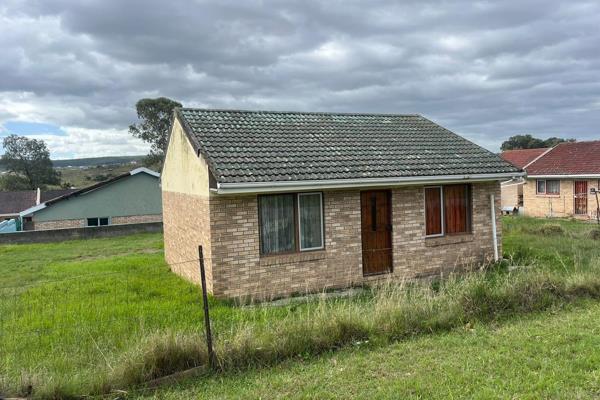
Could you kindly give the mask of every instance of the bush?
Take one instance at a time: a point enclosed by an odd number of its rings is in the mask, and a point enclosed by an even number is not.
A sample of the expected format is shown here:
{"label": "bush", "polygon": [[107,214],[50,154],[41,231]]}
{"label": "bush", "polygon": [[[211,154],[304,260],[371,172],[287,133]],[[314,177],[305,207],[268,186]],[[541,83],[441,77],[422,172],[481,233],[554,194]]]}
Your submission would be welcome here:
{"label": "bush", "polygon": [[600,229],[598,228],[594,228],[596,229],[592,229],[589,233],[589,238],[593,240],[600,240]]}
{"label": "bush", "polygon": [[565,230],[561,225],[557,224],[542,224],[544,225],[525,228],[526,233],[535,234],[546,236],[557,236],[565,234]]}

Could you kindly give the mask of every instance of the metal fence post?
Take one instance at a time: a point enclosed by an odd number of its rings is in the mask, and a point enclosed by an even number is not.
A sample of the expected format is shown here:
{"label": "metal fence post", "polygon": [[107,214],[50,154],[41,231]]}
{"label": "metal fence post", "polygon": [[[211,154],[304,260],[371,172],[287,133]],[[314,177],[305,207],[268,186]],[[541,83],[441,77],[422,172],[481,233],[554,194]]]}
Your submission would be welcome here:
{"label": "metal fence post", "polygon": [[202,296],[204,313],[206,336],[207,347],[209,360],[209,365],[211,369],[216,369],[216,360],[215,355],[213,350],[211,329],[210,322],[208,300],[207,290],[206,285],[205,270],[203,253],[203,249],[201,245],[199,247],[199,258],[200,272],[202,291]]}

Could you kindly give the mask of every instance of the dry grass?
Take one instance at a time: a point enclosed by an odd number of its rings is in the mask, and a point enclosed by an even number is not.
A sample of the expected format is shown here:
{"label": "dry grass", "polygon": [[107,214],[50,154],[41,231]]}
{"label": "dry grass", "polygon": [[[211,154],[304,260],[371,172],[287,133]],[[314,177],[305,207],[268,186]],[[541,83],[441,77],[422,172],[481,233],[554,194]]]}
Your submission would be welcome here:
{"label": "dry grass", "polygon": [[[375,345],[381,345],[418,335],[447,331],[481,322],[504,319],[513,315],[536,312],[584,298],[600,299],[600,274],[594,272],[576,273],[567,277],[551,273],[519,271],[514,273],[474,272],[466,276],[453,276],[439,284],[435,289],[427,283],[395,284],[384,284],[372,289],[372,295],[366,300],[360,301],[351,298],[319,301],[312,307],[304,308],[284,319],[261,325],[244,324],[232,329],[233,334],[219,337],[216,342],[216,351],[220,371],[233,371],[272,365],[291,358],[306,358],[356,344],[369,342]],[[207,356],[202,335],[180,336],[168,332],[153,336],[139,347],[126,354],[120,363],[122,367],[107,374],[105,390],[129,387],[159,376],[187,368],[207,365]]]}

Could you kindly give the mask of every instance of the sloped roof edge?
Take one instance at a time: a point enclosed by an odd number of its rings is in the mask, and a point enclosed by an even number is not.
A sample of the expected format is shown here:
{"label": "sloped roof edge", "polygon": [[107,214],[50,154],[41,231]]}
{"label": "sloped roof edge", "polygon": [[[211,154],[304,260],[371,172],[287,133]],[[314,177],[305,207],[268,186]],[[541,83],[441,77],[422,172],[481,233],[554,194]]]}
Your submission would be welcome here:
{"label": "sloped roof edge", "polygon": [[21,217],[29,215],[61,201],[69,199],[98,189],[125,178],[139,174],[144,173],[154,177],[159,178],[161,174],[144,167],[140,167],[109,179],[62,196],[47,201],[23,211],[19,214]]}

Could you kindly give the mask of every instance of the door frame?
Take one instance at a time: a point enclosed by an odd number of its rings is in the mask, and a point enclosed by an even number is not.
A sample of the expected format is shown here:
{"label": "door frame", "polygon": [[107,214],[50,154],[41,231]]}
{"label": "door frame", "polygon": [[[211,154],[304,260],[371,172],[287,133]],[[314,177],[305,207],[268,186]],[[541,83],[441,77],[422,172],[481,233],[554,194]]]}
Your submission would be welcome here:
{"label": "door frame", "polygon": [[[394,257],[393,234],[393,223],[392,200],[392,193],[391,189],[373,189],[367,190],[360,191],[360,195],[361,235],[360,234],[361,242],[361,250],[362,272],[362,277],[367,277],[388,274],[392,274],[394,270]],[[388,204],[388,215],[387,219],[389,223],[390,230],[389,231],[389,239],[390,265],[388,270],[378,272],[365,273],[365,251],[363,247],[363,224],[362,201],[363,193],[372,193],[374,192],[381,192],[386,193]]]}
{"label": "door frame", "polygon": [[[588,215],[588,205],[589,201],[588,196],[589,183],[588,180],[583,180],[579,179],[581,180],[574,180],[573,183],[574,202],[573,205],[573,214],[576,215]],[[585,212],[583,213],[577,213],[577,196],[578,194],[576,189],[577,185],[577,182],[584,182],[585,184],[586,191],[585,192]]]}

